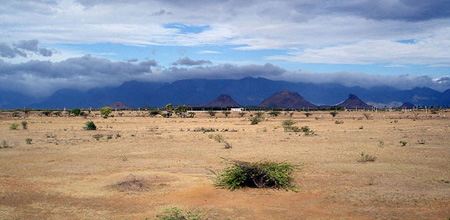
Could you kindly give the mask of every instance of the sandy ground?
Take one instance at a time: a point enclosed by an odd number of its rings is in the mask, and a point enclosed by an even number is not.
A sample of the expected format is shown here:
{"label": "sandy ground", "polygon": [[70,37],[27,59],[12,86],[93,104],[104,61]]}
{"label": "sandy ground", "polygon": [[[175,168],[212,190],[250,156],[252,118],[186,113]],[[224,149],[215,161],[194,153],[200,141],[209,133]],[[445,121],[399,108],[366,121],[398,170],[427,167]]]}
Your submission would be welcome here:
{"label": "sandy ground", "polygon": [[[275,118],[265,115],[265,120],[256,125],[251,125],[247,118],[240,118],[235,112],[227,118],[220,112],[213,119],[205,113],[197,113],[195,118],[166,118],[138,117],[136,112],[125,112],[123,116],[105,119],[98,117],[44,117],[33,115],[23,118],[13,118],[4,113],[0,117],[0,136],[1,146],[13,147],[0,149],[0,219],[151,219],[168,208],[196,209],[206,213],[213,219],[448,219],[450,214],[450,112],[441,112],[437,114],[406,112],[370,112],[372,120],[365,119],[362,112],[341,112],[334,118],[327,112],[315,112],[309,117],[298,111],[292,117],[281,115]],[[268,189],[241,189],[233,191],[213,187],[214,172],[220,171],[227,165],[223,158],[247,161],[285,161],[303,166],[294,174],[298,192]],[[307,136],[302,133],[285,132],[280,123],[287,119],[295,120],[298,126],[309,126],[317,135]],[[361,152],[377,156],[376,162],[358,162]],[[221,135],[225,141],[232,145],[232,149],[224,149],[225,144],[215,141],[210,135]],[[95,131],[83,130],[84,123],[91,120],[100,128]],[[122,184],[127,181],[141,183],[140,187],[128,187]],[[201,128],[212,128],[219,131],[205,133],[195,131]],[[28,121],[28,130],[21,128],[21,121]],[[20,124],[16,131],[9,128],[14,122]],[[98,140],[92,137],[97,134],[105,135]],[[32,138],[32,144],[26,144],[25,138]],[[405,147],[401,147],[400,141],[408,142]],[[341,120],[343,124],[336,124],[335,120]]]}

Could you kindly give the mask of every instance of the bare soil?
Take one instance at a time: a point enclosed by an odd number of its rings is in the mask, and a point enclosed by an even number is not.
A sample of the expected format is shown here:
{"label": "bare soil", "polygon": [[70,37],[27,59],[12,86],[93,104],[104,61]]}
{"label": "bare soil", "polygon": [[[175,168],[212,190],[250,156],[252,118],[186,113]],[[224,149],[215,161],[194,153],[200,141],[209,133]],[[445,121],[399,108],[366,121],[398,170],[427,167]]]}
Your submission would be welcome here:
{"label": "bare soil", "polygon": [[[152,219],[167,208],[196,209],[206,213],[213,219],[448,219],[450,214],[450,112],[441,111],[436,114],[421,112],[341,112],[334,118],[325,110],[306,117],[303,112],[297,112],[291,117],[282,114],[277,117],[265,115],[265,119],[257,125],[249,125],[248,116],[241,118],[234,112],[226,118],[220,111],[213,117],[199,111],[194,118],[173,118],[149,117],[147,112],[123,112],[123,115],[104,119],[100,117],[47,117],[32,113],[26,117],[13,117],[4,111],[0,116],[0,213],[0,219]],[[294,174],[298,192],[268,189],[240,189],[233,191],[218,188],[213,185],[214,173],[219,172],[227,165],[223,158],[244,161],[285,161],[303,166]],[[316,133],[312,136],[307,136],[302,132],[286,132],[281,125],[287,118],[296,121],[296,126],[308,126]],[[378,157],[375,162],[359,162],[361,152]],[[99,130],[89,131],[82,129],[86,121],[94,121]],[[216,141],[211,135],[221,135],[233,148],[225,149],[225,143]],[[22,121],[28,121],[28,129],[24,130],[20,125]],[[9,129],[12,123],[20,124],[17,130]],[[200,132],[201,128],[207,129],[212,128],[215,132]],[[370,114],[374,119],[366,119],[364,113]],[[26,143],[27,137],[32,139],[31,145]],[[406,147],[402,147],[401,141],[407,141]],[[341,120],[343,124],[336,124],[335,120]]]}

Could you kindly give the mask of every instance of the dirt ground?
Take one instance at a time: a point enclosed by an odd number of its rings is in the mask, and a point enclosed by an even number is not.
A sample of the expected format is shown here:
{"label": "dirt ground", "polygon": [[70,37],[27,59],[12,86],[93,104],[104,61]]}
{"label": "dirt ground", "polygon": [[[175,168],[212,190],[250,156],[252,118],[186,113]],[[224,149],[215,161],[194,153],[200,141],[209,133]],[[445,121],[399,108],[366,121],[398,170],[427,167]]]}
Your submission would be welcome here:
{"label": "dirt ground", "polygon": [[[214,117],[198,112],[194,118],[173,118],[149,117],[147,112],[126,112],[122,115],[104,119],[100,117],[51,117],[32,115],[25,118],[11,117],[4,112],[0,117],[0,201],[0,219],[153,219],[167,208],[195,209],[206,213],[212,219],[449,219],[450,212],[450,112],[427,113],[423,112],[366,112],[374,119],[366,119],[363,112],[341,112],[334,118],[324,110],[306,118],[304,112],[297,112],[291,117],[282,114],[277,117],[265,115],[265,119],[257,125],[250,125],[248,116],[242,118],[235,112],[227,118],[220,112]],[[218,188],[213,185],[214,175],[228,165],[223,158],[253,162],[262,160],[283,161],[301,165],[294,178],[299,192],[268,189],[240,189],[233,191]],[[303,133],[285,132],[281,124],[286,119],[297,121],[296,126],[309,126],[316,134],[308,136]],[[361,152],[378,157],[375,162],[358,162]],[[99,130],[89,131],[82,129],[86,121],[94,121]],[[215,135],[220,135],[232,148],[224,149],[225,143],[214,140]],[[9,128],[12,123],[20,124],[16,131]],[[21,121],[27,121],[28,129],[24,130],[21,125]],[[201,132],[202,128],[206,129],[213,128],[214,132]],[[26,143],[26,138],[32,138],[31,144]],[[403,148],[401,141],[408,142]],[[99,134],[98,140],[92,137]],[[337,125],[336,120],[343,122]]]}

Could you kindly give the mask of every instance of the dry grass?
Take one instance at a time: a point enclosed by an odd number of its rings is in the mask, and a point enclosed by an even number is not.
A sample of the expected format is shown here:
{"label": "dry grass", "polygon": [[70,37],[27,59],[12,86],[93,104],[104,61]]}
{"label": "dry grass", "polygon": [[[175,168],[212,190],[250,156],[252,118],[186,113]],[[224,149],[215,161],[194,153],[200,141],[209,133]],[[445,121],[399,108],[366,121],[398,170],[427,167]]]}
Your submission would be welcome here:
{"label": "dry grass", "polygon": [[[133,112],[124,112],[123,116],[105,119],[99,117],[39,117],[32,114],[26,120],[28,129],[10,130],[9,125],[19,123],[25,119],[10,117],[4,113],[0,118],[0,141],[6,141],[11,148],[0,148],[0,208],[1,218],[12,219],[136,219],[153,218],[164,209],[175,206],[206,210],[219,219],[264,219],[345,218],[388,219],[397,218],[420,219],[444,219],[449,217],[450,203],[450,139],[449,135],[450,127],[449,112],[436,114],[392,112],[371,112],[371,120],[364,119],[363,112],[341,112],[334,118],[327,112],[314,112],[314,119],[299,113],[289,116],[268,117],[256,125],[251,125],[247,118],[232,112],[226,119],[222,113],[213,118],[206,113],[197,112],[194,118],[137,117],[148,114]],[[245,189],[232,192],[214,187],[212,170],[220,170],[226,166],[221,158],[254,162],[264,160],[289,162],[293,164],[305,164],[295,175],[295,183],[299,189],[298,193],[279,190]],[[296,121],[299,127],[306,126],[315,131],[315,136],[307,136],[302,133],[284,132],[281,122],[288,119]],[[361,152],[377,156],[377,161],[369,163],[358,163]],[[222,136],[224,140],[234,145],[231,149],[224,150],[224,144],[210,139],[209,134]],[[83,129],[86,121],[94,121],[99,130],[89,132]],[[215,128],[210,133],[194,132],[199,128]],[[26,144],[23,138],[32,138],[33,145]],[[407,147],[401,147],[398,141],[408,141]],[[97,134],[105,136],[97,141],[92,137]],[[139,178],[123,179],[131,173]],[[335,124],[335,120],[344,120],[345,124]]]}

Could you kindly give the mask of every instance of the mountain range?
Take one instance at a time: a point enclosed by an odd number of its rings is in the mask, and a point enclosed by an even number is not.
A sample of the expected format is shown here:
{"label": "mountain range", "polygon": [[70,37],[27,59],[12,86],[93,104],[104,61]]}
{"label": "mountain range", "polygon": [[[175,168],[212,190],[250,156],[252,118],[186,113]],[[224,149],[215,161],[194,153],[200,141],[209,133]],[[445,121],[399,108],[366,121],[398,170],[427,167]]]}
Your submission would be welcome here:
{"label": "mountain range", "polygon": [[394,105],[399,106],[406,101],[418,106],[431,105],[450,106],[450,89],[441,92],[425,87],[402,90],[391,87],[375,87],[371,88],[353,87],[347,87],[336,83],[319,84],[296,82],[276,81],[263,78],[255,78],[247,77],[238,80],[228,79],[194,79],[180,80],[170,83],[129,81],[117,87],[94,88],[86,91],[81,91],[73,89],[62,89],[45,98],[38,99],[15,92],[0,91],[0,109],[19,108],[50,108],[54,109],[71,108],[83,108],[108,106],[116,102],[121,102],[128,106],[136,108],[146,106],[160,107],[170,103],[177,105],[181,104],[192,105],[197,105],[210,102],[222,94],[230,95],[238,104],[245,106],[256,106],[272,95],[285,90],[296,92],[303,98],[316,105],[335,105],[344,101],[350,94],[354,94],[370,105],[381,107]]}

